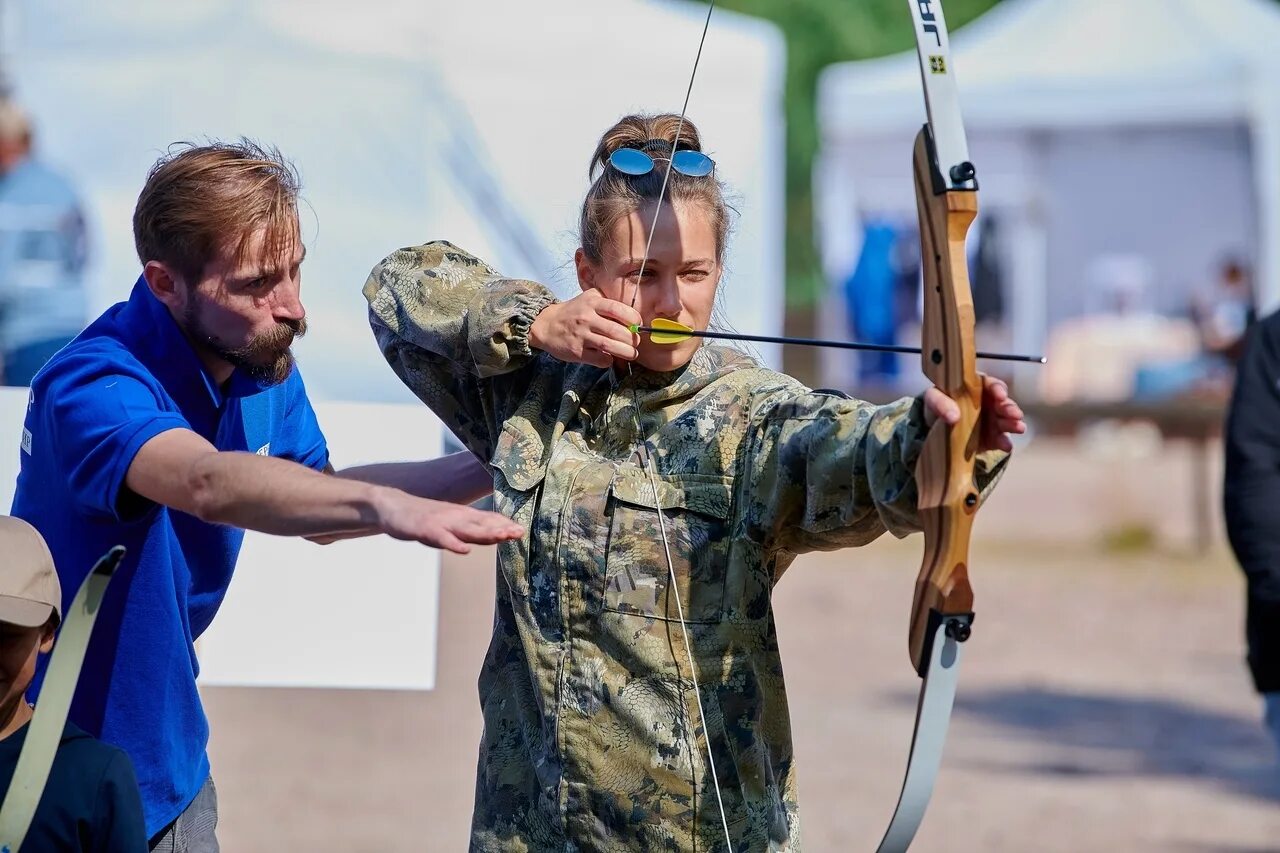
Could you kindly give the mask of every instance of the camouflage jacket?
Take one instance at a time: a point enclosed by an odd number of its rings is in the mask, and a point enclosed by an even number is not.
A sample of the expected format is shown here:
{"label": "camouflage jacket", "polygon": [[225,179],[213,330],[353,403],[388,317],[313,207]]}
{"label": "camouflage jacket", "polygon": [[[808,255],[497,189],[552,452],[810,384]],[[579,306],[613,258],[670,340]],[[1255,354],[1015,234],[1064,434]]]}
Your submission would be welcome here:
{"label": "camouflage jacket", "polygon": [[[633,375],[559,361],[528,346],[528,327],[554,296],[538,283],[505,279],[473,256],[443,241],[395,252],[374,269],[364,289],[378,345],[397,374],[494,472],[495,508],[524,525],[525,537],[499,546],[495,629],[478,684],[484,720],[471,839],[474,851],[724,850],[724,833],[707,755],[710,750],[735,851],[799,850],[800,836],[787,701],[771,605],[771,590],[798,553],[865,544],[887,530],[900,537],[918,529],[913,468],[925,434],[919,397],[881,406],[811,390],[730,348],[704,345],[683,369],[660,375],[637,368]],[[680,595],[670,596],[659,510]],[[643,441],[651,449],[657,480],[652,484],[636,453]],[[690,677],[689,654],[694,658],[705,720],[699,713]],[[981,469],[987,486],[1002,462],[990,456]],[[683,606],[691,650],[680,631],[676,598]]]}

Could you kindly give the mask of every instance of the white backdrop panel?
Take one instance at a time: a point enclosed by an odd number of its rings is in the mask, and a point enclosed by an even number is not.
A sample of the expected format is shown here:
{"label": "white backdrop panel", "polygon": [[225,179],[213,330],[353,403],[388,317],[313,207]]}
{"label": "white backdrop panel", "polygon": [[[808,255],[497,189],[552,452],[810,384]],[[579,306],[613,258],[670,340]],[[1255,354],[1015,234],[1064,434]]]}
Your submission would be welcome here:
{"label": "white backdrop panel", "polygon": [[[275,537],[249,532],[228,595],[214,623],[198,644],[202,670],[200,684],[276,687],[312,687],[425,690],[435,686],[440,552],[414,544],[376,537],[318,546],[300,539]],[[443,431],[438,420],[422,405],[319,402],[315,405],[337,469],[371,462],[429,458],[441,454]],[[0,388],[0,441],[11,442],[0,456],[0,502],[6,510],[11,504],[19,462],[18,442],[29,394],[24,388]]]}

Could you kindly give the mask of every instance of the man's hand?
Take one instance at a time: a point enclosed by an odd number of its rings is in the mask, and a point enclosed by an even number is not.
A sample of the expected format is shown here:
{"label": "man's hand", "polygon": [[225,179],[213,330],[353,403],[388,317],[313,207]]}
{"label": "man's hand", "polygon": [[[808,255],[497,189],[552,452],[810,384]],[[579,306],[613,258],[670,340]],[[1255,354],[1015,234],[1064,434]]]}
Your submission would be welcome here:
{"label": "man's hand", "polygon": [[427,545],[461,554],[469,553],[471,544],[487,545],[518,538],[523,534],[523,528],[500,514],[455,504],[415,497],[394,488],[379,488],[374,502],[378,518],[378,526],[382,532],[396,539],[419,542]]}
{"label": "man's hand", "polygon": [[[1003,381],[981,373],[983,384],[983,393],[979,441],[979,452],[996,449],[1011,453],[1013,446],[1008,434],[1021,434],[1027,432],[1023,411],[1010,396],[1007,385]],[[951,426],[960,420],[960,407],[940,390],[935,387],[927,390],[924,395],[926,425],[932,426],[938,418]]]}
{"label": "man's hand", "polygon": [[549,305],[541,311],[530,327],[530,346],[548,353],[561,361],[590,364],[602,368],[612,367],[615,359],[630,361],[638,357],[639,336],[629,330],[629,325],[643,323],[640,314],[627,304],[609,299],[591,287],[569,301]]}

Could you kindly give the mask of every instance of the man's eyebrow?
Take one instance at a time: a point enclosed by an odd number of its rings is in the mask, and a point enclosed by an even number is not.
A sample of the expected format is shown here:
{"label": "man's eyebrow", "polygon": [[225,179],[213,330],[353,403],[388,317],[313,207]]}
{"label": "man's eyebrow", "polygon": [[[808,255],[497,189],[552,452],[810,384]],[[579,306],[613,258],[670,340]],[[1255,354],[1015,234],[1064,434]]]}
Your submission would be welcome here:
{"label": "man's eyebrow", "polygon": [[[267,261],[259,265],[244,267],[236,271],[231,279],[238,282],[246,282],[255,280],[259,278],[268,278],[279,274],[285,265],[279,264],[274,261]],[[301,252],[294,259],[289,262],[288,266],[299,265],[305,260],[307,251],[306,246],[301,246]]]}

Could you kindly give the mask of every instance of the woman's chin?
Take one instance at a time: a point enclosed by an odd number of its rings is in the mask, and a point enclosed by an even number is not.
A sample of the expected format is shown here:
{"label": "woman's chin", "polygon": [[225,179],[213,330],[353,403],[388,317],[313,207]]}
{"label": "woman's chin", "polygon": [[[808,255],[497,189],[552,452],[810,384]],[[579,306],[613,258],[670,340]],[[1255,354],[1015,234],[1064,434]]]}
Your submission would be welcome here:
{"label": "woman's chin", "polygon": [[635,363],[649,371],[658,372],[670,372],[683,367],[693,355],[693,351],[685,351],[684,347],[675,347],[668,349],[657,350],[646,352],[643,348]]}

